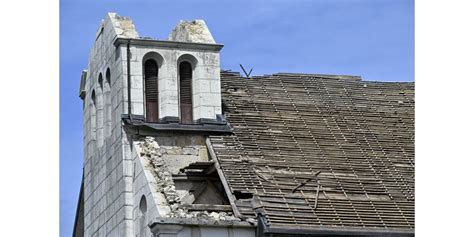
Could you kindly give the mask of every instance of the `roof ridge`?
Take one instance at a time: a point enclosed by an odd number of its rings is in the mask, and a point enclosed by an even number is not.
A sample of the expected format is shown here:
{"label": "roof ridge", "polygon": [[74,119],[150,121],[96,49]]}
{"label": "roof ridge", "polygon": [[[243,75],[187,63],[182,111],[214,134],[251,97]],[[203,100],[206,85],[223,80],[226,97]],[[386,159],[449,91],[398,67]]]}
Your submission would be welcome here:
{"label": "roof ridge", "polygon": [[335,79],[352,80],[361,81],[362,79],[362,77],[360,76],[348,75],[341,75],[329,74],[325,74],[305,73],[296,73],[284,72],[281,72],[273,74],[273,76],[308,76],[326,78]]}

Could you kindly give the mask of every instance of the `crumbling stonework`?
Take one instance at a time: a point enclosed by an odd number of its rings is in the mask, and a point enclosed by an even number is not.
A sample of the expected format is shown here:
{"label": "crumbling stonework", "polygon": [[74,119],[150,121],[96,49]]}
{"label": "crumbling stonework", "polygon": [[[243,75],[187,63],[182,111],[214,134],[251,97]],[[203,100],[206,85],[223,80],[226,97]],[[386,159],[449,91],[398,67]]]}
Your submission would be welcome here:
{"label": "crumbling stonework", "polygon": [[[181,221],[186,217],[193,218],[199,216],[200,220],[233,220],[232,213],[193,212],[186,209],[186,205],[194,205],[189,210],[204,210],[198,204],[209,204],[199,200],[194,200],[194,181],[187,180],[185,174],[175,175],[191,163],[210,162],[204,142],[193,142],[193,133],[174,133],[168,134],[155,131],[161,145],[155,144],[152,138],[138,142],[125,123],[122,115],[130,113],[134,115],[145,116],[145,107],[143,67],[146,60],[153,59],[159,65],[158,96],[159,119],[179,117],[178,64],[185,61],[193,64],[192,81],[193,120],[208,119],[216,120],[222,115],[220,91],[220,51],[224,45],[216,44],[204,21],[181,22],[170,37],[176,41],[156,40],[139,36],[131,19],[114,13],[108,13],[97,29],[90,53],[87,67],[81,74],[80,97],[83,101],[84,163],[84,174],[79,204],[82,211],[77,216],[75,225],[82,230],[79,236],[143,236],[142,231],[150,231],[148,224],[155,218],[181,218],[176,221]],[[197,196],[214,204],[218,198],[227,200],[224,194],[214,199],[208,197],[213,195],[210,184]],[[214,177],[212,183],[220,182]],[[146,205],[140,205],[143,199]],[[219,205],[228,205],[220,201]]]}
{"label": "crumbling stonework", "polygon": [[119,37],[134,38],[138,38],[139,36],[131,19],[127,17],[119,16],[118,14],[114,13],[109,13],[109,16],[113,23],[115,32]]}
{"label": "crumbling stonework", "polygon": [[149,159],[149,160],[153,166],[155,173],[157,177],[158,186],[160,187],[162,192],[165,196],[168,203],[172,206],[179,202],[179,198],[176,193],[174,183],[170,172],[166,164],[162,158],[163,154],[158,144],[153,137],[147,137],[140,147],[140,155]]}
{"label": "crumbling stonework", "polygon": [[[174,182],[172,178],[172,174],[167,163],[164,159],[165,155],[170,151],[175,152],[181,150],[177,148],[173,148],[173,149],[162,147],[157,143],[153,137],[146,137],[140,145],[140,155],[144,158],[148,159],[152,165],[154,170],[154,175],[157,181],[159,191],[165,196],[168,207],[169,205],[170,212],[164,217],[173,218],[180,218],[197,219],[202,222],[237,222],[241,221],[240,219],[235,217],[232,213],[224,212],[192,211],[188,211],[187,205],[183,204],[181,199],[185,196],[183,195],[179,195],[176,190]],[[187,148],[189,149],[181,149],[185,154],[194,154],[195,150]]]}
{"label": "crumbling stonework", "polygon": [[173,30],[170,34],[168,40],[172,41],[187,42],[202,43],[206,43],[215,44],[216,43],[211,34],[204,20],[197,19],[189,22],[181,20],[178,24]]}

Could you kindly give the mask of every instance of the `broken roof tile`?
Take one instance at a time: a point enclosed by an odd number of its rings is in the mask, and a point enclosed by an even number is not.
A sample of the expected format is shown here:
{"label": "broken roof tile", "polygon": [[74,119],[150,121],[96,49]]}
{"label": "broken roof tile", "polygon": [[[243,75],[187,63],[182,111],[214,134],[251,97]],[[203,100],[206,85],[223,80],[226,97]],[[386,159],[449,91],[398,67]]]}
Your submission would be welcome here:
{"label": "broken roof tile", "polygon": [[[284,226],[335,227],[414,230],[414,83],[400,83],[361,81],[358,77],[311,74],[291,74],[285,73],[255,77],[247,79],[234,72],[221,72],[223,106],[226,117],[235,131],[233,135],[211,136],[211,144],[232,192],[253,194],[252,208],[266,217],[266,225],[273,227]],[[242,199],[235,202],[244,215],[252,216],[249,202]]]}

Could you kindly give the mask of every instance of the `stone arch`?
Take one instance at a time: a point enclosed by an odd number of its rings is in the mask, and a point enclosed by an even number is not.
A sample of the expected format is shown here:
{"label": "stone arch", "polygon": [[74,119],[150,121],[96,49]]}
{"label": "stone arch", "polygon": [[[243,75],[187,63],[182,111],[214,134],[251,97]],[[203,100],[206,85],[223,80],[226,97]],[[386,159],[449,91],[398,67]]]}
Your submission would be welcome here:
{"label": "stone arch", "polygon": [[196,57],[190,54],[181,54],[183,55],[179,56],[177,61],[178,65],[178,67],[181,62],[189,62],[191,65],[193,70],[195,70],[195,67],[198,65],[198,61]]}
{"label": "stone arch", "polygon": [[95,90],[92,90],[90,100],[90,112],[89,110],[90,116],[89,122],[90,124],[90,128],[91,140],[96,140],[96,108],[97,104],[96,99],[96,95]]}
{"label": "stone arch", "polygon": [[112,114],[111,93],[111,77],[110,68],[107,68],[106,73],[106,80],[105,80],[103,89],[105,105],[104,111],[105,115],[104,119],[105,121],[105,136],[108,137],[111,135],[112,119]]}
{"label": "stone arch", "polygon": [[104,85],[102,73],[99,73],[98,81],[98,85],[96,89],[96,101],[97,99],[96,106],[96,138],[98,147],[101,147],[103,144],[104,136],[103,132],[104,124],[104,99],[103,97]]}
{"label": "stone arch", "polygon": [[110,68],[107,68],[106,73],[106,81],[110,86],[111,82],[111,77]]}
{"label": "stone arch", "polygon": [[147,210],[147,203],[145,195],[142,195],[139,204],[139,211],[138,215],[139,229],[139,236],[141,237],[145,237],[147,232],[147,214],[146,216]]}
{"label": "stone arch", "polygon": [[164,61],[164,59],[162,55],[157,52],[153,51],[149,51],[151,52],[147,52],[143,57],[142,62],[144,63],[146,60],[151,59],[155,60],[158,65],[158,69],[159,68],[163,65]]}
{"label": "stone arch", "polygon": [[142,194],[139,205],[139,209],[141,213],[146,213],[147,211],[147,204],[146,197],[143,195]]}

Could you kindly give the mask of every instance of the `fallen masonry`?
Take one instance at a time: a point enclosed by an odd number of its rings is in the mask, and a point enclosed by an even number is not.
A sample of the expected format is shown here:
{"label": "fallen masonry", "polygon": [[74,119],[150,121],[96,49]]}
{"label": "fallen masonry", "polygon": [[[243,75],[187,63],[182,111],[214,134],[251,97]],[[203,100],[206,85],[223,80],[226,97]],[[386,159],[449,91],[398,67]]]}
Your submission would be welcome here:
{"label": "fallen masonry", "polygon": [[[241,222],[242,220],[234,216],[232,212],[201,211],[189,211],[189,205],[182,203],[182,199],[187,195],[178,195],[172,173],[164,158],[170,149],[160,146],[153,137],[146,137],[140,144],[140,155],[151,163],[154,170],[154,175],[157,181],[159,191],[165,196],[170,212],[164,217],[169,218],[178,218],[196,219],[200,221],[209,223],[216,222],[222,223],[229,222]],[[188,155],[194,153],[188,149],[183,149],[185,154]],[[254,220],[246,220],[251,223],[254,223]],[[178,149],[172,149],[175,151]]]}

